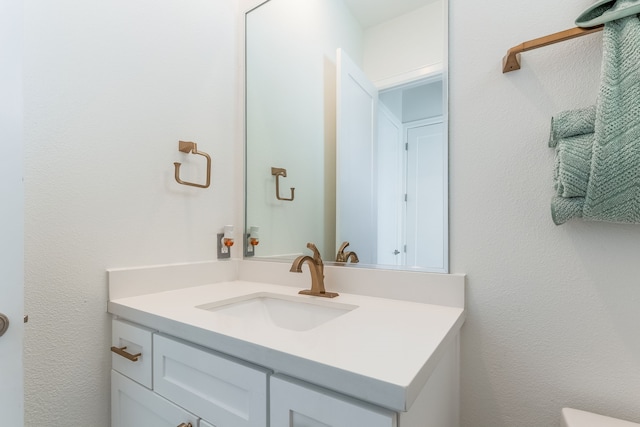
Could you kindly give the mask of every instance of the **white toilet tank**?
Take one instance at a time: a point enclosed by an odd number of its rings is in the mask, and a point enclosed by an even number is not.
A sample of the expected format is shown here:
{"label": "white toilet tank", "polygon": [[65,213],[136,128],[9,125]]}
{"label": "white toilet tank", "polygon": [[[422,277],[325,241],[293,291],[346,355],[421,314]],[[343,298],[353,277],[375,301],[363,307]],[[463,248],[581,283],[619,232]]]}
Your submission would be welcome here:
{"label": "white toilet tank", "polygon": [[563,408],[562,413],[563,427],[640,427],[640,424],[608,417],[583,411],[569,408]]}

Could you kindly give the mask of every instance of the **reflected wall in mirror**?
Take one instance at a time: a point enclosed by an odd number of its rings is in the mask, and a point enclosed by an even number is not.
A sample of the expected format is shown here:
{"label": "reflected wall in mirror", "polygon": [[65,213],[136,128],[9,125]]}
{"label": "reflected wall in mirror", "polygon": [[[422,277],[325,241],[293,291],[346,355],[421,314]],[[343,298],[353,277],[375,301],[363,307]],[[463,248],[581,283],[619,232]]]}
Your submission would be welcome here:
{"label": "reflected wall in mirror", "polygon": [[[358,253],[361,265],[378,265],[443,272],[448,272],[447,172],[446,0],[270,0],[246,13],[246,229],[260,226],[260,244],[254,248],[255,255],[262,259],[289,260],[303,252],[307,242],[314,242],[327,262],[333,260],[342,241],[350,241],[349,249]],[[295,188],[295,200],[279,200],[276,196],[276,177],[271,174],[272,167],[286,169],[286,177],[279,176],[280,193],[287,195]]]}

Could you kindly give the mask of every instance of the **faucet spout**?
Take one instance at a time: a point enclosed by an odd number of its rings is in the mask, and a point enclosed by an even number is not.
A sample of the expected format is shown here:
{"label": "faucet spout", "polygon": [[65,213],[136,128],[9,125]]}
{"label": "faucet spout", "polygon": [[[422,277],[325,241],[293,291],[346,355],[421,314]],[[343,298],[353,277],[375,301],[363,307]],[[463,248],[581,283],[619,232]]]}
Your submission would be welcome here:
{"label": "faucet spout", "polygon": [[313,257],[308,255],[302,255],[295,258],[290,269],[290,272],[302,273],[302,265],[306,263],[309,267],[312,282],[311,289],[307,290],[303,290],[298,293],[308,295],[332,298],[338,296],[338,293],[326,292],[324,284],[324,265],[319,252],[313,243],[308,243],[306,246],[314,252]]}
{"label": "faucet spout", "polygon": [[305,256],[299,256],[294,260],[290,269],[290,272],[296,272],[301,273],[302,271],[302,265],[306,262],[310,264],[310,270],[311,268],[315,269],[315,265],[314,261],[312,257],[307,255],[303,255]]}

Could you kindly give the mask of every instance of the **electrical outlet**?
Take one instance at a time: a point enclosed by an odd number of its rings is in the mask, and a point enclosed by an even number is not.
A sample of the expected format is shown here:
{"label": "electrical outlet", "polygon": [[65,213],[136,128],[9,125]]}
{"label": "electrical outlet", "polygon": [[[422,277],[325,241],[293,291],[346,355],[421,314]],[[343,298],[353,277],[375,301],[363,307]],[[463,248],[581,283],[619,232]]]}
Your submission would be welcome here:
{"label": "electrical outlet", "polygon": [[251,234],[247,233],[244,241],[245,243],[245,257],[253,257],[255,254],[255,246],[251,244],[250,245],[250,240]]}
{"label": "electrical outlet", "polygon": [[230,258],[230,247],[227,246],[223,244],[224,233],[221,233],[217,234],[217,258],[220,259],[225,259]]}

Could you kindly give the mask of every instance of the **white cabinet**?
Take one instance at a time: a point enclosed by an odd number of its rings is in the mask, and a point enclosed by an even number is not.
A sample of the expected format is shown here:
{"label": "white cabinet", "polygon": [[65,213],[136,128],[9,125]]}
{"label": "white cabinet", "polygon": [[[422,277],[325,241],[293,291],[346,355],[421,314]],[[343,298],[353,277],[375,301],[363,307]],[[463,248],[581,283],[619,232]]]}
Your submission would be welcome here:
{"label": "white cabinet", "polygon": [[161,335],[155,334],[154,339],[153,373],[154,381],[154,391],[181,406],[197,414],[218,427],[265,427],[267,423],[267,383],[269,370],[251,365],[210,350],[195,346]]}
{"label": "white cabinet", "polygon": [[270,410],[271,426],[278,427],[353,427],[357,426],[376,427],[397,427],[396,413],[343,396],[328,391],[284,376],[275,375],[271,377],[270,396]]}
{"label": "white cabinet", "polygon": [[111,401],[112,427],[139,427],[143,426],[164,427],[174,427],[190,423],[194,427],[198,426],[198,418],[190,413],[131,380],[112,370],[111,377],[112,386]]}
{"label": "white cabinet", "polygon": [[268,376],[271,371],[216,352],[156,333],[149,329],[117,319],[113,321],[113,344],[118,350],[123,347],[136,357],[134,361],[116,352],[112,360],[112,427],[166,426],[219,427],[264,427],[268,425],[267,414]]}
{"label": "white cabinet", "polygon": [[280,374],[272,374],[271,370],[206,348],[155,332],[150,329],[119,320],[114,320],[114,346],[127,348],[142,355],[135,362],[114,354],[112,377],[112,427],[137,427],[141,426],[166,427],[186,426],[199,427],[459,427],[459,342],[457,338],[448,346],[427,382],[407,412],[396,412]]}

